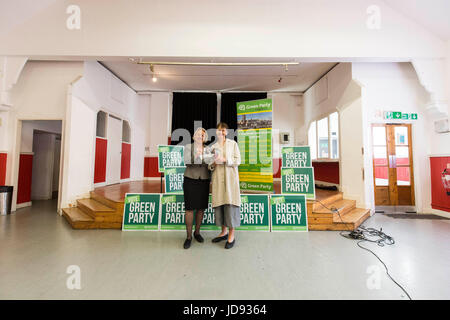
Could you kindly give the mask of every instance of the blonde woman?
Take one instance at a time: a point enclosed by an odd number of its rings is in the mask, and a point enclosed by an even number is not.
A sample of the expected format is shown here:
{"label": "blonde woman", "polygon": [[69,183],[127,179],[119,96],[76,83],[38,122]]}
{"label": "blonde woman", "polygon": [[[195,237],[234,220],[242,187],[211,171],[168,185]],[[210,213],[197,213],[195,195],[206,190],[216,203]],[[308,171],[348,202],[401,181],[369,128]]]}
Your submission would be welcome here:
{"label": "blonde woman", "polygon": [[200,243],[204,242],[203,238],[200,234],[200,229],[205,209],[208,207],[208,203],[210,182],[210,173],[207,163],[211,163],[212,155],[208,148],[204,145],[208,138],[205,128],[198,128],[195,132],[193,137],[194,143],[187,145],[184,151],[184,159],[186,167],[184,178],[183,188],[185,205],[185,218],[187,237],[184,243],[184,249],[187,249],[191,246],[194,215],[194,209],[196,212],[196,223],[194,237]]}
{"label": "blonde woman", "polygon": [[217,125],[216,135],[218,140],[211,148],[211,152],[214,156],[213,163],[209,163],[209,167],[212,172],[212,205],[215,211],[215,215],[216,225],[221,226],[222,230],[218,236],[211,241],[215,243],[226,239],[225,249],[229,249],[233,247],[235,243],[235,228],[240,226],[240,193],[238,167],[241,162],[240,151],[237,143],[233,140],[226,138],[228,125],[222,122]]}

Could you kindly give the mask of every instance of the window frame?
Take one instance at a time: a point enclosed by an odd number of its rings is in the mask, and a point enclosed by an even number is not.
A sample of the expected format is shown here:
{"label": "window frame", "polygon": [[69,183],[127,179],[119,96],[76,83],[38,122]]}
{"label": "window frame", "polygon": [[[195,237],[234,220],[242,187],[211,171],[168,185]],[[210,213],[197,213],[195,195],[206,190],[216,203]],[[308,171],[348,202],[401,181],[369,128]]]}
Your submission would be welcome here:
{"label": "window frame", "polygon": [[[315,148],[316,152],[314,159],[312,154],[312,161],[325,162],[335,162],[340,161],[340,145],[339,141],[340,135],[340,125],[339,112],[335,111],[328,114],[310,122],[307,133],[308,139],[308,145],[310,145],[309,136],[310,129],[312,124],[315,123],[315,144],[316,144]],[[318,122],[322,120],[327,118],[328,140],[328,158],[320,158],[319,155],[320,154],[319,149],[319,136],[318,131],[319,129]],[[338,158],[331,158],[332,145],[331,136],[330,115],[336,113],[337,113],[337,118],[338,122],[337,127],[338,136],[337,139],[337,148]]]}

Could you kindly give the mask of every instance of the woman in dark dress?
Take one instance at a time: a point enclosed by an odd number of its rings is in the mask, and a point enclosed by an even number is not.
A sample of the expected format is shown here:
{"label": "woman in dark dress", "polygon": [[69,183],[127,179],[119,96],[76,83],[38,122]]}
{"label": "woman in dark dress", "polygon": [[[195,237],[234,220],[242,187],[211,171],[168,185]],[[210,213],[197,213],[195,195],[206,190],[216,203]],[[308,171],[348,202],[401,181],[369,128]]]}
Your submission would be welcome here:
{"label": "woman in dark dress", "polygon": [[187,145],[184,151],[184,159],[186,167],[183,186],[185,206],[185,218],[187,237],[184,243],[184,248],[187,249],[190,247],[192,239],[192,232],[194,216],[194,209],[196,212],[196,223],[194,237],[198,242],[204,242],[203,238],[200,234],[200,228],[205,210],[208,206],[209,191],[210,183],[210,172],[208,169],[208,163],[214,158],[209,149],[204,144],[207,139],[207,135],[206,130],[202,128],[198,128],[195,132],[193,139],[194,143]]}

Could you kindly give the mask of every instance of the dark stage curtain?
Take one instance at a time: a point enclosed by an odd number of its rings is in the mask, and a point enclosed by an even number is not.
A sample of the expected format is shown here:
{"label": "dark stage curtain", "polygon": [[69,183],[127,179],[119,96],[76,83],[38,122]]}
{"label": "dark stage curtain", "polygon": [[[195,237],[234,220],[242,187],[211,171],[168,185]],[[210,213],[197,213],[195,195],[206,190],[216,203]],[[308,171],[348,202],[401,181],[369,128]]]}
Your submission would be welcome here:
{"label": "dark stage curtain", "polygon": [[191,141],[182,141],[181,137],[178,141],[173,139],[177,138],[172,136],[171,143],[173,145],[180,143],[184,145],[192,142],[192,137],[194,133],[194,121],[202,121],[202,127],[206,129],[215,128],[217,123],[217,97],[216,93],[190,93],[174,92],[173,95],[172,124],[172,133],[177,129],[182,128],[188,130],[190,133]]}
{"label": "dark stage curtain", "polygon": [[256,92],[236,93],[230,92],[232,93],[222,93],[221,100],[221,122],[226,122],[230,129],[237,130],[237,111],[236,106],[237,102],[241,102],[253,100],[263,99],[267,99],[267,92]]}

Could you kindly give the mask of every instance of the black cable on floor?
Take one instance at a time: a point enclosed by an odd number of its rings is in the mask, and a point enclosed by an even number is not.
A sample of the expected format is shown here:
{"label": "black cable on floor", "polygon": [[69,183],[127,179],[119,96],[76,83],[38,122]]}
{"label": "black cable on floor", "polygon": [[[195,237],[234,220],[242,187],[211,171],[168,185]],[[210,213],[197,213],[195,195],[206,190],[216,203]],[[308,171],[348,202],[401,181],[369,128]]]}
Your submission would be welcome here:
{"label": "black cable on floor", "polygon": [[[366,242],[370,242],[375,243],[379,246],[391,245],[395,244],[394,238],[382,232],[382,227],[379,231],[374,228],[367,228],[360,226],[354,230],[342,231],[341,230],[340,235],[345,238],[355,240],[361,240],[357,242],[357,246],[371,253],[381,262],[385,269],[386,273],[391,280],[405,293],[410,300],[412,300],[411,296],[408,293],[389,273],[389,270],[385,263],[381,259],[380,257],[371,250],[365,247],[361,246],[361,243]],[[339,210],[335,207],[329,208],[323,204],[320,200],[314,200],[319,203],[326,209],[333,213],[337,213],[342,223],[347,227],[340,214]],[[378,237],[378,239],[373,240],[368,237]],[[344,232],[349,232],[345,235]]]}

